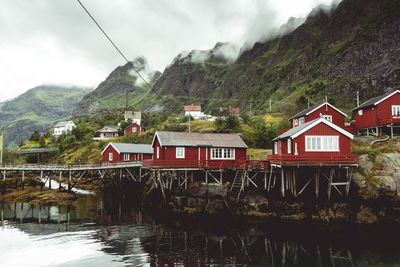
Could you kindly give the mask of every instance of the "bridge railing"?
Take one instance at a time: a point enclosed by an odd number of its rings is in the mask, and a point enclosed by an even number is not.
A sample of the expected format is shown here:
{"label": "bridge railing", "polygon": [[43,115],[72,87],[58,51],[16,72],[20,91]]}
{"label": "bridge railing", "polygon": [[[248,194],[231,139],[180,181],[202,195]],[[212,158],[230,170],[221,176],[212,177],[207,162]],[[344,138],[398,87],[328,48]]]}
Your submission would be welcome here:
{"label": "bridge railing", "polygon": [[252,169],[268,169],[268,162],[264,160],[263,161],[241,160],[235,160],[237,161],[229,160],[189,160],[191,161],[185,160],[143,160],[142,165],[144,167],[170,168],[189,168],[212,169],[243,169],[247,168]]}
{"label": "bridge railing", "polygon": [[304,156],[284,155],[269,155],[268,157],[268,161],[272,162],[285,163],[298,163],[311,164],[326,163],[349,164],[357,164],[358,162],[358,156],[356,155],[343,155],[333,156],[335,155],[329,156]]}

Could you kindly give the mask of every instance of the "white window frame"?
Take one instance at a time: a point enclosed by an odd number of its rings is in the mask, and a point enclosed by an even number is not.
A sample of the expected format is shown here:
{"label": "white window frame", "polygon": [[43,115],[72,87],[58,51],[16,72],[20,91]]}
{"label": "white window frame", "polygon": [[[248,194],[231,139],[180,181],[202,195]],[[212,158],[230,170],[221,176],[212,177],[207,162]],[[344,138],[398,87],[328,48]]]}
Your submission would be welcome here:
{"label": "white window frame", "polygon": [[176,147],[176,157],[177,159],[180,158],[182,159],[185,158],[185,147]]}
{"label": "white window frame", "polygon": [[287,153],[289,154],[293,153],[291,151],[291,140],[290,137],[287,141]]}
{"label": "white window frame", "polygon": [[300,117],[302,118],[299,118],[299,126],[305,123],[305,121],[304,117]]}
{"label": "white window frame", "polygon": [[137,128],[135,127],[133,127],[132,130],[133,133],[137,132]]}
{"label": "white window frame", "polygon": [[318,136],[305,136],[305,151],[308,152],[339,152],[339,136],[330,136],[320,135]]}
{"label": "white window frame", "polygon": [[235,158],[235,149],[233,148],[211,148],[211,160],[234,160]]}
{"label": "white window frame", "polygon": [[392,105],[392,116],[400,116],[400,105]]}
{"label": "white window frame", "polygon": [[160,147],[157,146],[156,149],[156,158],[159,159],[160,153]]}
{"label": "white window frame", "polygon": [[113,161],[113,153],[109,153],[109,161]]}
{"label": "white window frame", "polygon": [[124,161],[129,161],[130,160],[129,153],[125,153],[123,154],[124,158]]}
{"label": "white window frame", "polygon": [[332,115],[322,115],[322,117],[330,122],[332,122]]}
{"label": "white window frame", "polygon": [[277,155],[278,153],[278,143],[276,142],[274,142],[274,154]]}
{"label": "white window frame", "polygon": [[298,125],[298,119],[294,119],[293,121],[293,125],[294,127]]}
{"label": "white window frame", "polygon": [[361,109],[359,110],[358,111],[358,115],[361,116],[363,115],[363,110]]}

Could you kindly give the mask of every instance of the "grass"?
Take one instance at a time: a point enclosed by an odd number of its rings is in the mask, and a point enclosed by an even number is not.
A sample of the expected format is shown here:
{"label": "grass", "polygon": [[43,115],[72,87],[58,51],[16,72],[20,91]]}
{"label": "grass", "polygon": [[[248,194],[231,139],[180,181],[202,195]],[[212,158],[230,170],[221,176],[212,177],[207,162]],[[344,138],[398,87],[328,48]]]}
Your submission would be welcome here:
{"label": "grass", "polygon": [[247,154],[250,160],[265,160],[267,159],[267,155],[271,155],[272,154],[272,150],[270,149],[257,149],[251,148],[247,150]]}

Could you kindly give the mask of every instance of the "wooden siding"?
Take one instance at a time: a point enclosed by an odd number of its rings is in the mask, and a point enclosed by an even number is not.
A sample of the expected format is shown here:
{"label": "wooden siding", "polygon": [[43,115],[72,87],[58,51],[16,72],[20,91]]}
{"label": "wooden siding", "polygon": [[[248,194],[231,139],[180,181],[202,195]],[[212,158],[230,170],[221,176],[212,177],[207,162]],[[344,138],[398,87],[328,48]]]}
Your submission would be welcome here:
{"label": "wooden siding", "polygon": [[384,121],[387,121],[393,118],[398,118],[400,116],[396,116],[394,117],[392,114],[392,105],[400,105],[400,94],[398,93],[397,93],[392,96],[384,101],[378,104],[376,108],[377,111],[377,115],[378,125],[383,124]]}
{"label": "wooden siding", "polygon": [[[102,157],[102,161],[109,161],[109,153],[111,153],[113,154],[113,158],[112,162],[124,161],[124,153],[119,154],[112,145],[110,145],[103,154]],[[129,153],[129,160],[127,161],[135,161],[152,159],[153,155],[151,154],[133,153]]]}
{"label": "wooden siding", "polygon": [[[126,134],[124,135],[128,134],[144,132],[144,129],[143,131],[142,127],[135,123],[132,124],[126,128],[124,132]],[[133,130],[136,129],[136,132]]]}
{"label": "wooden siding", "polygon": [[[328,105],[323,105],[318,109],[308,115],[304,117],[304,123],[314,120],[318,118],[322,115],[328,115],[332,116],[332,122],[342,128],[344,127],[345,121],[345,116],[333,108]],[[294,120],[291,120],[292,129],[294,126]],[[299,121],[300,117],[296,119]]]}
{"label": "wooden siding", "polygon": [[360,129],[377,126],[378,124],[377,119],[377,115],[376,108],[374,107],[370,107],[370,108],[363,110],[362,111],[362,115],[359,115],[358,111],[356,112],[354,116],[355,120],[355,127],[356,129]]}

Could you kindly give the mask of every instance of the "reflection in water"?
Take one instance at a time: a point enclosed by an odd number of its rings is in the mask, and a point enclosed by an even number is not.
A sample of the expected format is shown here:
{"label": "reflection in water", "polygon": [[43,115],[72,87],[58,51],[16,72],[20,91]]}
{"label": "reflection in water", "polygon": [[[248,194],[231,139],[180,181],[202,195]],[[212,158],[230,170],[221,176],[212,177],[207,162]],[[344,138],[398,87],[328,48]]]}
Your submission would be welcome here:
{"label": "reflection in water", "polygon": [[0,247],[1,266],[210,266],[336,266],[394,266],[400,262],[400,247],[397,243],[391,244],[391,240],[397,240],[397,232],[388,235],[384,232],[372,234],[375,230],[357,233],[354,229],[345,229],[342,235],[321,232],[313,227],[307,229],[295,226],[271,225],[261,225],[237,230],[203,227],[195,227],[191,225],[184,227],[174,227],[157,223],[150,217],[131,207],[126,199],[92,195],[81,197],[72,206],[42,207],[20,203],[2,203],[1,208]]}

